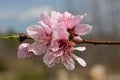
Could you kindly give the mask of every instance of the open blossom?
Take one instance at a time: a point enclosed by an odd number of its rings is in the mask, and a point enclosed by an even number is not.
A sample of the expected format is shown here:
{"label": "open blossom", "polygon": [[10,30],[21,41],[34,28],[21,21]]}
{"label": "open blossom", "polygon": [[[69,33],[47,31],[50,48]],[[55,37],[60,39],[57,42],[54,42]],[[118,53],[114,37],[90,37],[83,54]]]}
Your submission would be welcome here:
{"label": "open blossom", "polygon": [[80,24],[80,23],[84,18],[87,14],[86,13],[83,15],[79,15],[75,16],[68,12],[64,12],[61,18],[61,20],[60,20],[62,25],[64,25],[67,29],[67,30],[73,38],[74,39],[76,39],[80,40],[81,39],[80,36],[83,35],[87,34],[88,33],[92,30],[92,26],[91,26],[87,24]]}
{"label": "open blossom", "polygon": [[62,63],[68,70],[73,70],[75,68],[75,64],[73,59],[75,59],[77,62],[83,66],[86,66],[86,62],[84,60],[77,56],[72,53],[73,50],[77,50],[82,51],[86,49],[83,47],[81,47],[73,48],[74,44],[73,42],[69,41],[69,34],[66,30],[65,28],[61,27],[60,27],[56,29],[53,34],[53,40],[52,40],[50,49],[48,50],[44,57],[44,61],[47,66],[48,64],[48,67],[51,67],[55,65],[56,64]]}
{"label": "open blossom", "polygon": [[51,35],[49,32],[48,34],[46,30],[48,29],[45,30],[44,28],[39,25],[35,25],[31,26],[26,29],[28,34],[30,38],[31,38],[36,42],[30,43],[32,44],[28,43],[24,43],[19,46],[18,51],[18,57],[23,58],[27,57],[31,57],[32,56],[28,56],[32,54],[28,54],[32,52],[34,55],[40,55],[44,53],[45,53],[45,52],[47,48],[49,43],[50,43]]}
{"label": "open blossom", "polygon": [[46,50],[49,43],[50,43],[51,37],[51,33],[48,33],[46,28],[46,30],[45,31],[44,27],[43,27],[39,25],[34,25],[27,28],[27,30],[28,35],[35,41],[35,42],[31,44],[30,48],[29,46],[29,51],[31,51],[36,55],[40,55],[44,53],[45,53]]}
{"label": "open blossom", "polygon": [[49,67],[51,67],[55,65],[60,63],[64,65],[68,70],[72,70],[75,68],[75,64],[74,60],[76,60],[82,67],[86,66],[86,62],[81,58],[73,54],[73,50],[83,51],[87,48],[83,47],[73,47],[77,44],[72,40],[81,40],[81,35],[84,35],[88,33],[92,30],[92,26],[91,26],[87,24],[80,24],[81,21],[86,15],[87,14],[83,15],[79,16],[80,15],[75,16],[68,12],[64,12],[63,14],[55,11],[52,11],[50,15],[50,17],[48,14],[44,13],[41,14],[40,18],[39,25],[35,25],[31,26],[26,29],[29,37],[33,39],[34,41],[34,42],[30,44],[31,43],[23,43],[19,46],[18,51],[18,57],[21,58],[32,57],[32,55],[34,55],[38,56],[42,54],[44,54],[43,60],[45,64]]}

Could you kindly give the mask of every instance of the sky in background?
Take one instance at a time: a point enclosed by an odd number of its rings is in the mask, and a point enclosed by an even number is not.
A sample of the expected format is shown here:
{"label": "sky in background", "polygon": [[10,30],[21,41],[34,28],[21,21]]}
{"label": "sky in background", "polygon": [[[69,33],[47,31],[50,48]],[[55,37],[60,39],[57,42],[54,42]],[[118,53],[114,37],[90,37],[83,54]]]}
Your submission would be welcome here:
{"label": "sky in background", "polygon": [[120,11],[120,4],[119,6],[120,1],[118,0],[113,1],[111,0],[0,0],[0,32],[4,32],[4,33],[11,29],[12,29],[17,32],[25,32],[26,27],[37,24],[38,21],[40,16],[41,12],[45,12],[50,13],[50,11],[54,10],[56,11],[63,12],[67,11],[75,15],[79,15],[81,14],[88,13],[86,20],[88,24],[92,25],[94,27],[92,32],[105,31],[110,32],[115,28],[112,26],[117,25],[116,28],[118,31],[120,22],[120,15],[119,17]]}
{"label": "sky in background", "polygon": [[0,0],[0,27],[1,31],[5,32],[10,29],[11,29],[11,28],[17,32],[17,31],[24,32],[25,32],[25,28],[31,25],[37,24],[41,12],[48,12],[48,13],[52,10],[61,11],[65,10],[63,8],[65,4],[64,5],[64,0]]}

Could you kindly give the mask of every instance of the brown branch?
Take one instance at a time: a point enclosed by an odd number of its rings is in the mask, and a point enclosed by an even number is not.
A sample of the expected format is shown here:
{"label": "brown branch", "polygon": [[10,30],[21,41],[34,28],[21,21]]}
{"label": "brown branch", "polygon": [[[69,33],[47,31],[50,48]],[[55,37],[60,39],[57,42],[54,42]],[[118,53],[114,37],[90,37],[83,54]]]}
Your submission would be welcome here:
{"label": "brown branch", "polygon": [[90,44],[99,45],[97,44],[102,45],[120,45],[120,41],[104,41],[92,40],[74,40],[75,43],[82,44]]}

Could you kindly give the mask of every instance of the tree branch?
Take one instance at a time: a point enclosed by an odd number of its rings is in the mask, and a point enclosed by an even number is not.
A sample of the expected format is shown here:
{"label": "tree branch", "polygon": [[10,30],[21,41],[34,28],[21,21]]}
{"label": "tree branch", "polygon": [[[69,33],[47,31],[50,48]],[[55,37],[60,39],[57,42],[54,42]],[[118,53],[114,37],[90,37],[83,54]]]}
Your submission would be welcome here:
{"label": "tree branch", "polygon": [[87,44],[100,45],[120,45],[120,41],[104,41],[92,40],[86,40],[82,39],[84,40],[74,40],[73,42],[80,44]]}

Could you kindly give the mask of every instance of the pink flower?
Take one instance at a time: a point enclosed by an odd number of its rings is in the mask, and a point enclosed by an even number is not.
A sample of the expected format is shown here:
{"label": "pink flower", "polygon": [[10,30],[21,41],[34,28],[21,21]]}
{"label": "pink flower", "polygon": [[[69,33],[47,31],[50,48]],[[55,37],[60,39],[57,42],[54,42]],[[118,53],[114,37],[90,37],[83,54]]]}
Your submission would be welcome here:
{"label": "pink flower", "polygon": [[80,16],[80,15],[75,16],[68,12],[65,12],[62,16],[60,20],[62,25],[64,25],[67,29],[67,30],[73,38],[74,39],[76,40],[77,39],[81,40],[82,39],[78,36],[83,35],[84,35],[88,33],[92,30],[92,26],[91,26],[87,24],[80,24],[80,21],[88,14],[84,13],[86,14]]}
{"label": "pink flower", "polygon": [[34,42],[30,44],[31,43],[24,43],[19,46],[18,51],[18,57],[20,58],[31,57],[31,54],[37,55],[41,55],[41,54],[45,53],[46,49],[47,49],[48,45],[50,42],[51,38],[51,34],[50,29],[46,27],[42,27],[39,25],[35,25],[31,26],[26,29],[29,36],[30,37],[34,40]]}
{"label": "pink flower", "polygon": [[38,55],[44,54],[44,56],[43,60],[45,64],[49,67],[51,67],[55,65],[60,63],[64,65],[68,70],[72,70],[75,68],[75,64],[74,60],[76,60],[82,67],[86,66],[86,62],[81,58],[73,54],[73,52],[74,50],[83,51],[87,48],[83,47],[74,47],[76,44],[72,41],[75,40],[81,40],[81,35],[84,35],[88,33],[92,30],[92,26],[91,26],[87,24],[80,24],[81,20],[86,16],[86,14],[79,16],[80,15],[75,16],[68,12],[65,12],[62,14],[58,12],[54,11],[52,11],[50,17],[48,14],[44,13],[41,14],[40,18],[39,25],[35,25],[31,26],[26,29],[29,37],[33,39],[34,41],[34,42],[30,44],[31,43],[23,43],[19,46],[18,51],[18,57],[21,58],[31,57],[33,55],[40,56]]}
{"label": "pink flower", "polygon": [[41,27],[40,25],[35,25],[31,26],[26,29],[28,34],[35,42],[30,45],[29,50],[30,51],[34,53],[36,55],[40,55],[44,53],[45,53],[45,52],[47,48],[49,43],[50,43],[51,37],[51,33],[49,32],[50,30],[45,27]]}
{"label": "pink flower", "polygon": [[64,27],[58,27],[54,32],[52,37],[53,39],[51,43],[51,47],[50,48],[46,53],[44,56],[44,63],[50,67],[55,66],[53,65],[61,63],[69,70],[73,70],[75,68],[75,64],[73,59],[74,59],[80,64],[83,66],[86,66],[86,62],[82,59],[78,57],[71,52],[74,50],[78,50],[82,51],[86,49],[83,47],[81,47],[73,48],[74,44],[73,42],[69,41],[69,34]]}
{"label": "pink flower", "polygon": [[[27,30],[26,28],[29,37],[31,37],[35,42],[28,46],[26,51],[31,52],[33,52],[35,56],[36,55],[40,55],[46,52],[47,48],[49,45],[47,44],[50,44],[51,40],[51,30],[54,25],[52,22],[53,17],[51,20],[50,18],[46,13],[42,13],[41,15],[41,19],[40,23],[39,21],[40,25],[33,25],[29,27],[27,27]],[[22,55],[27,53],[23,53],[22,50],[24,50],[19,48],[18,51],[19,55]],[[53,13],[52,11],[51,16],[53,16],[54,12]],[[31,56],[26,56],[29,57]]]}

